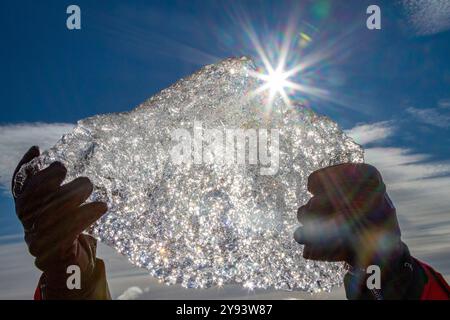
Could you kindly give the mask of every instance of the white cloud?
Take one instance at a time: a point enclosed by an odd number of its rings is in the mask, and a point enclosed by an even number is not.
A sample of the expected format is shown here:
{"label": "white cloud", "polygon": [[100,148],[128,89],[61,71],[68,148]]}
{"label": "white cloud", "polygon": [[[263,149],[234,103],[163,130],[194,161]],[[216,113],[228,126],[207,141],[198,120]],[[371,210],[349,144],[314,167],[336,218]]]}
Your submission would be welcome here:
{"label": "white cloud", "polygon": [[421,35],[430,35],[444,31],[450,28],[450,1],[446,0],[403,0],[403,5],[406,11],[408,21],[416,34]]}
{"label": "white cloud", "polygon": [[[186,289],[180,285],[174,285],[168,286],[149,275],[145,269],[140,269],[132,265],[123,255],[99,242],[97,256],[105,261],[108,284],[113,299],[173,299],[177,300],[231,299],[239,300],[256,299],[345,299],[343,288],[337,288],[330,293],[308,294],[310,293],[270,290],[261,290],[249,291],[240,285],[228,285],[221,288],[211,288],[203,290]],[[24,242],[0,245],[0,284],[0,299],[32,299],[41,272],[34,266],[33,258],[28,252]]]}
{"label": "white cloud", "polygon": [[438,106],[441,108],[446,109],[450,108],[450,99],[446,98],[448,99],[442,99],[438,101]]}
{"label": "white cloud", "polygon": [[0,265],[0,300],[15,299],[32,299],[40,274],[39,270],[35,268],[33,258],[27,251],[24,241],[20,242],[6,244],[0,245],[0,261],[2,262]]}
{"label": "white cloud", "polygon": [[143,290],[141,288],[134,286],[133,286],[124,291],[121,295],[116,298],[119,300],[135,300],[139,298],[143,294]]}
{"label": "white cloud", "polygon": [[362,124],[358,125],[351,129],[346,131],[347,135],[351,136],[356,142],[362,145],[365,145],[373,143],[380,143],[390,137],[394,132],[394,128],[391,121],[384,121],[370,124]]}
{"label": "white cloud", "polygon": [[[396,148],[368,148],[366,152],[366,161],[376,166],[381,172],[387,186],[388,192],[396,207],[400,222],[403,238],[415,255],[426,260],[433,265],[440,266],[450,259],[450,162],[422,162],[429,157],[412,153],[407,150]],[[450,267],[447,263],[440,271],[450,275]]]}
{"label": "white cloud", "polygon": [[[426,108],[422,109],[410,107],[405,110],[419,121],[429,125],[434,126],[441,128],[450,128],[450,115],[446,113],[442,112],[437,108]],[[446,103],[445,100],[442,105],[441,109],[445,109]]]}
{"label": "white cloud", "polygon": [[36,145],[40,147],[41,151],[49,148],[55,144],[63,134],[71,131],[74,125],[65,123],[25,123],[21,124],[0,125],[0,188],[8,190],[10,189],[10,181],[13,172],[18,162],[26,151],[32,146]]}

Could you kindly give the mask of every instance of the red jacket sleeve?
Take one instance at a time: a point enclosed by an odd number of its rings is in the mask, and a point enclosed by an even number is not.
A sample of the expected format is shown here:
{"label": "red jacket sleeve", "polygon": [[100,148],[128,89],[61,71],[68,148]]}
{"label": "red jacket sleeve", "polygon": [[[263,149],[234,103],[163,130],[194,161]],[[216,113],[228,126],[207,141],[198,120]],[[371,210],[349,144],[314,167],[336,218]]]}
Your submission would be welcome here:
{"label": "red jacket sleeve", "polygon": [[424,271],[427,277],[427,281],[423,288],[420,300],[446,300],[450,299],[450,287],[446,281],[441,274],[435,271],[432,267],[427,264],[422,262],[415,259],[420,265]]}
{"label": "red jacket sleeve", "polygon": [[394,260],[382,267],[381,282],[381,289],[369,289],[366,282],[368,278],[366,270],[350,268],[344,279],[344,283],[347,298],[351,300],[450,300],[450,291],[449,286],[443,276],[437,272],[429,265],[418,260],[410,255],[408,248],[404,244],[404,249],[403,254]]}

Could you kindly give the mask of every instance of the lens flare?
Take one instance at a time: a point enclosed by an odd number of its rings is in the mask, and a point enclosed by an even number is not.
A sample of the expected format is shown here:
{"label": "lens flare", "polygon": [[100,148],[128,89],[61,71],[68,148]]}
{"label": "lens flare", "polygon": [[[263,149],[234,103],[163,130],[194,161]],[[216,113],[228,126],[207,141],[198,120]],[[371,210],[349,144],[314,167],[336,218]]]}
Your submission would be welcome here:
{"label": "lens flare", "polygon": [[281,92],[286,87],[288,83],[287,78],[288,78],[288,74],[283,70],[281,70],[277,69],[272,71],[266,76],[267,75],[263,75],[260,77],[267,81],[267,85],[272,94],[274,93]]}
{"label": "lens flare", "polygon": [[259,79],[263,80],[264,84],[253,93],[258,94],[265,91],[269,91],[269,105],[271,105],[278,94],[280,95],[284,101],[289,107],[290,103],[290,100],[286,91],[286,90],[290,88],[294,88],[294,84],[290,81],[289,82],[289,77],[293,75],[290,72],[285,70],[283,64],[279,64],[275,69],[268,63],[267,70],[263,73],[257,72],[253,72],[252,75]]}
{"label": "lens flare", "polygon": [[275,100],[280,97],[286,106],[292,107],[291,100],[299,101],[299,95],[319,97],[323,97],[327,95],[327,91],[318,87],[314,79],[315,72],[320,66],[320,62],[324,60],[324,54],[303,55],[303,51],[299,47],[299,43],[302,41],[309,44],[313,41],[312,36],[305,33],[298,34],[295,30],[294,24],[288,24],[287,28],[273,43],[266,38],[264,40],[263,45],[251,24],[246,24],[244,29],[262,65],[257,71],[250,72],[250,75],[262,81],[263,84],[256,90],[250,94],[252,96],[262,94],[267,94],[267,103],[265,107],[268,111],[274,110]]}
{"label": "lens flare", "polygon": [[[237,32],[233,44],[233,52],[237,52],[241,55],[252,57],[258,68],[249,74],[260,82],[259,88],[247,94],[249,99],[253,98],[257,95],[264,98],[260,108],[265,110],[268,116],[274,112],[285,114],[286,108],[309,107],[314,106],[315,110],[326,109],[332,109],[336,111],[342,108],[354,111],[367,113],[368,107],[366,102],[360,100],[361,93],[347,84],[352,75],[346,68],[353,56],[352,50],[360,45],[360,25],[351,25],[342,31],[336,32],[334,19],[325,24],[319,20],[327,18],[331,12],[331,2],[327,0],[320,0],[317,5],[297,2],[290,10],[288,14],[282,16],[278,19],[255,16],[245,7],[238,5],[234,6],[228,12]],[[223,39],[230,39],[225,35]]]}

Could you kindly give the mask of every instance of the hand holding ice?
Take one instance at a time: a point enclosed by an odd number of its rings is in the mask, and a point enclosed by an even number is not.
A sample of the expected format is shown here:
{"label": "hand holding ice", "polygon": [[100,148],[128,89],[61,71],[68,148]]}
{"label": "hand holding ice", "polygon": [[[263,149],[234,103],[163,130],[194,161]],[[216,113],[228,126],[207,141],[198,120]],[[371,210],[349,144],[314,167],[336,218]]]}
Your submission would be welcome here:
{"label": "hand holding ice", "polygon": [[[250,94],[261,84],[248,74],[254,67],[248,58],[226,60],[206,67],[157,94],[130,112],[94,116],[79,122],[75,129],[29,166],[45,166],[56,160],[65,164],[68,170],[67,181],[79,176],[89,176],[95,187],[91,199],[108,202],[109,213],[96,225],[89,232],[128,257],[132,263],[148,269],[151,274],[169,284],[180,283],[184,286],[199,288],[230,283],[240,283],[249,288],[301,289],[311,291],[326,289],[341,283],[343,268],[341,264],[306,261],[301,257],[301,247],[293,241],[292,233],[296,224],[296,209],[310,198],[306,190],[307,177],[312,171],[329,165],[346,162],[362,162],[363,151],[330,120],[300,106],[290,107],[277,98],[269,111],[264,108],[267,96]],[[17,179],[23,179],[25,172],[23,167]]]}

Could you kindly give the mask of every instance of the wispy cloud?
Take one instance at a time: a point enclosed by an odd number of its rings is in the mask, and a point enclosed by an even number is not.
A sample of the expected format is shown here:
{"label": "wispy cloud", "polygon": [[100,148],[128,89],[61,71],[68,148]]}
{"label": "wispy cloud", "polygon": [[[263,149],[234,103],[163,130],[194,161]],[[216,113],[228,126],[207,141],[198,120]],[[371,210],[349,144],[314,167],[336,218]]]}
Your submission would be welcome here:
{"label": "wispy cloud", "polygon": [[393,135],[395,129],[391,121],[385,121],[369,124],[361,124],[356,126],[351,129],[345,132],[354,139],[358,143],[362,145],[377,144],[384,142],[388,138]]}
{"label": "wispy cloud", "polygon": [[140,287],[134,286],[132,286],[124,291],[121,295],[116,298],[119,300],[135,300],[142,296],[144,292],[143,291]]}
{"label": "wispy cloud", "polygon": [[61,123],[25,123],[21,124],[0,125],[0,188],[8,190],[10,187],[10,180],[13,172],[19,160],[28,149],[30,146],[37,145],[43,150],[47,149],[55,144],[63,134],[69,132],[74,126],[73,124]]}
{"label": "wispy cloud", "polygon": [[450,28],[450,1],[446,0],[403,0],[403,5],[407,14],[407,18],[415,33],[419,35],[430,35],[444,31]]}
{"label": "wispy cloud", "polygon": [[406,111],[411,115],[417,120],[428,125],[446,129],[450,127],[450,115],[447,109],[448,105],[448,101],[441,101],[438,108],[425,108],[421,109],[412,107],[407,108]]}
{"label": "wispy cloud", "polygon": [[438,101],[438,106],[441,108],[445,109],[450,108],[450,99],[445,98],[447,99],[442,99]]}

